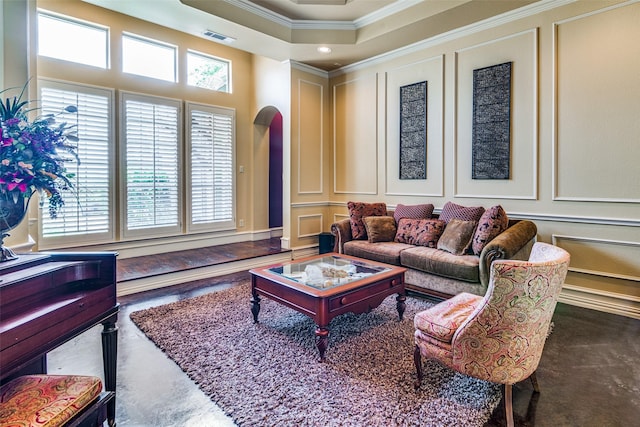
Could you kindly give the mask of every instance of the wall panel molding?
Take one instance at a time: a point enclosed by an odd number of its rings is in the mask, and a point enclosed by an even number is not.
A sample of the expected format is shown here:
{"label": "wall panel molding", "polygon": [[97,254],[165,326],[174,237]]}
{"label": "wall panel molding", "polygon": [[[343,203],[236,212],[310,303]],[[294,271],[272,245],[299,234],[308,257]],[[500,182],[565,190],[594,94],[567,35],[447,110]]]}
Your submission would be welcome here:
{"label": "wall panel molding", "polygon": [[[640,66],[629,58],[640,58],[640,46],[637,42],[640,37],[640,2],[629,1],[553,23],[552,61],[553,122],[552,133],[552,199],[562,201],[615,203],[640,203],[640,166],[637,161],[640,151],[636,136],[640,133],[640,123],[637,119],[637,112],[640,108]],[[578,71],[589,68],[588,76]]]}
{"label": "wall panel molding", "polygon": [[319,194],[323,192],[324,126],[324,90],[323,86],[314,82],[298,79],[298,132],[297,141],[298,167],[297,172],[298,194]]}
{"label": "wall panel molding", "polygon": [[289,204],[292,208],[313,207],[323,207],[332,205],[332,202],[326,201],[313,201],[311,202],[296,202]]}
{"label": "wall panel molding", "polygon": [[[386,117],[385,154],[385,195],[394,196],[444,197],[444,55],[438,55],[431,58],[398,67],[385,72]],[[400,150],[400,87],[427,80],[427,102],[426,179],[408,180],[399,178]]]}
{"label": "wall panel molding", "polygon": [[[533,221],[542,221],[567,223],[586,224],[617,226],[636,227],[640,227],[640,219],[633,219],[610,217],[596,217],[569,215],[550,214],[527,212],[508,211],[508,216],[513,219],[527,219]],[[320,206],[325,205],[339,207],[346,209],[348,202],[331,202],[295,203],[291,207],[316,206]],[[388,209],[395,209],[395,205],[387,204]],[[442,207],[436,207],[434,212],[439,213]]]}
{"label": "wall panel molding", "polygon": [[526,213],[508,212],[509,217],[516,219],[526,219],[543,221],[560,222],[606,225],[640,227],[640,219],[629,219],[609,217],[593,217],[569,215],[550,214]]}
{"label": "wall panel molding", "polygon": [[297,215],[297,238],[314,237],[321,233],[323,230],[323,214],[310,214],[306,215]]}
{"label": "wall panel molding", "polygon": [[[453,184],[455,197],[530,200],[537,200],[538,196],[538,69],[538,27],[525,30],[455,51],[455,81],[454,110],[455,134],[453,140]],[[509,179],[500,180],[492,179],[471,179],[472,148],[471,143],[472,138],[473,70],[506,62],[513,62],[511,118],[511,171]]]}
{"label": "wall panel molding", "polygon": [[572,255],[571,264],[569,268],[570,272],[640,283],[640,243],[635,242],[577,236],[573,236],[553,234],[552,239],[553,244],[569,251]]}
{"label": "wall panel molding", "polygon": [[[334,194],[378,194],[378,136],[377,132],[378,102],[378,73],[371,73],[333,86],[333,136]],[[372,118],[376,118],[376,123],[372,123]]]}
{"label": "wall panel molding", "polygon": [[332,222],[337,222],[345,219],[349,219],[350,217],[349,215],[345,214],[334,214],[334,221]]}

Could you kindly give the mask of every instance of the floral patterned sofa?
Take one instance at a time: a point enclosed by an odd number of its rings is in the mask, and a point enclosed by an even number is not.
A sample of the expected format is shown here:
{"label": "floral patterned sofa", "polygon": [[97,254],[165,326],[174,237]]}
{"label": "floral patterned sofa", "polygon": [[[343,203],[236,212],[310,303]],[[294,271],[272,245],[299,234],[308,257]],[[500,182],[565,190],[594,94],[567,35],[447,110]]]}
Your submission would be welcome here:
{"label": "floral patterned sofa", "polygon": [[407,291],[445,298],[464,292],[485,296],[489,280],[490,264],[497,259],[515,259],[526,260],[536,239],[537,227],[532,221],[509,219],[503,208],[498,205],[485,210],[483,207],[468,207],[447,202],[439,215],[433,213],[433,204],[407,205],[398,204],[393,211],[388,210],[385,203],[348,202],[350,218],[333,223],[330,229],[335,238],[334,252],[390,264],[406,267],[405,280]]}

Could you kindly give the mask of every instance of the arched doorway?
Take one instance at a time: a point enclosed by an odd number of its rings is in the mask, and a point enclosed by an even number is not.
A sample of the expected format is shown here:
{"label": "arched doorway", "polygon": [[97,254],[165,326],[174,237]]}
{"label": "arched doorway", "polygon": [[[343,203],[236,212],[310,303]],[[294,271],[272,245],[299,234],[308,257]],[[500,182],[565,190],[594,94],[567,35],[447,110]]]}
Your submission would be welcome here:
{"label": "arched doorway", "polygon": [[[268,151],[269,155],[268,167],[268,226],[271,230],[283,228],[283,121],[282,114],[274,107],[270,106],[262,109],[257,115],[253,124],[268,127],[269,131],[268,143],[269,143]],[[261,179],[261,177],[256,177],[257,179]]]}

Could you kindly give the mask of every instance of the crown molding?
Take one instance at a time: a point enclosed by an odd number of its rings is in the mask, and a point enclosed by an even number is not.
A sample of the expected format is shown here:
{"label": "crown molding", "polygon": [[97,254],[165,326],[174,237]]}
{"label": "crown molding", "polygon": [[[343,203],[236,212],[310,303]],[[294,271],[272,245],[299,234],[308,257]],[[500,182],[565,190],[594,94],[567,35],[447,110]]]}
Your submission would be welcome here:
{"label": "crown molding", "polygon": [[329,78],[329,72],[309,65],[293,60],[287,60],[282,63],[288,64],[291,68],[295,69],[315,75],[324,78]]}
{"label": "crown molding", "polygon": [[353,31],[374,23],[422,2],[424,0],[406,0],[397,2],[379,9],[374,12],[352,21],[318,20],[293,20],[247,0],[222,0],[233,6],[287,28],[290,30],[332,30]]}
{"label": "crown molding", "polygon": [[384,62],[444,43],[450,41],[503,25],[520,19],[525,18],[573,3],[580,0],[543,0],[531,5],[512,11],[507,12],[464,27],[458,28],[397,49],[392,51],[381,54],[330,72],[330,77],[334,77]]}

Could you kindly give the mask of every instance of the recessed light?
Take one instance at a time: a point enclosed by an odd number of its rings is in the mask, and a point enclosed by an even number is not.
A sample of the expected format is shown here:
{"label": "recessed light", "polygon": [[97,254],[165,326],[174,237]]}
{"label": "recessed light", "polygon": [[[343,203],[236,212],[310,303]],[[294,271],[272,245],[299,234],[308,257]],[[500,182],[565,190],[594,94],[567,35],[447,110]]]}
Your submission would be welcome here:
{"label": "recessed light", "polygon": [[331,53],[331,48],[326,46],[321,46],[317,48],[317,50],[318,52],[326,54]]}

